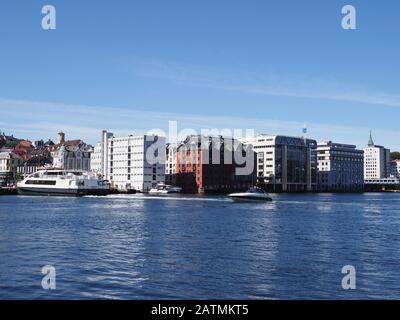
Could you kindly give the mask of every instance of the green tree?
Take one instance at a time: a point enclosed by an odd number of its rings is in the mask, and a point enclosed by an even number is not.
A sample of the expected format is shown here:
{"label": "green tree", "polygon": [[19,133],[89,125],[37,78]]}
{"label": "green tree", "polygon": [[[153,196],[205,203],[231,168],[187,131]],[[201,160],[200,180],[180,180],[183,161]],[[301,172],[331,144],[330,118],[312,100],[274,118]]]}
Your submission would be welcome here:
{"label": "green tree", "polygon": [[391,160],[400,160],[400,152],[391,152],[390,156]]}

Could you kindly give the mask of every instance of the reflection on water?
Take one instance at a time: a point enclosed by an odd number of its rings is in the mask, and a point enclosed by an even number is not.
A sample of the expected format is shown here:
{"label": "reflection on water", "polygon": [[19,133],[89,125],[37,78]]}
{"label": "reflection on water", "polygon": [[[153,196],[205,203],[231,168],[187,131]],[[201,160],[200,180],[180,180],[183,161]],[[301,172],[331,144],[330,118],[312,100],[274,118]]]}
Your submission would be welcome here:
{"label": "reflection on water", "polygon": [[[397,266],[400,256],[400,221],[398,213],[400,206],[400,194],[331,194],[273,195],[275,201],[267,203],[235,203],[225,197],[184,196],[180,195],[150,196],[140,195],[114,195],[109,197],[53,198],[0,196],[0,298],[83,299],[185,299],[308,298],[400,298],[398,287],[400,272]],[[357,268],[357,291],[345,291],[341,289],[341,268],[349,263]],[[51,292],[41,289],[41,267],[48,264],[55,265],[57,272],[57,289]]]}

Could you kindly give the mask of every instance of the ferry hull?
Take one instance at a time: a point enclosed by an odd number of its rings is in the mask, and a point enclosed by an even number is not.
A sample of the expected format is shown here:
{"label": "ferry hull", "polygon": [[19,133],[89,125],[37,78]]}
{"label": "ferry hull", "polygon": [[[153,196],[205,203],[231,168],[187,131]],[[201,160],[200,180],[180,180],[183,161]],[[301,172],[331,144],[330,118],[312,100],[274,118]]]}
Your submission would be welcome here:
{"label": "ferry hull", "polygon": [[50,196],[65,196],[76,197],[90,195],[107,195],[110,193],[109,189],[68,189],[56,188],[52,189],[48,188],[34,188],[22,187],[18,187],[18,195],[27,195]]}

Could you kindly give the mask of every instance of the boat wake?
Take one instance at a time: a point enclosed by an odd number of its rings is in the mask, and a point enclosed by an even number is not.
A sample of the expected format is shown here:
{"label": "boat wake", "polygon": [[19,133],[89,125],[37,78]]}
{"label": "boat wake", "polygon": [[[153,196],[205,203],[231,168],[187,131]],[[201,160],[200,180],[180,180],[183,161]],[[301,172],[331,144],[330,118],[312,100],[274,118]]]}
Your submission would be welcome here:
{"label": "boat wake", "polygon": [[154,200],[177,201],[191,201],[224,202],[231,202],[231,200],[227,198],[221,197],[212,197],[190,196],[177,196],[165,195],[161,196],[157,195],[137,194],[125,194],[127,195],[119,194],[113,194],[106,196],[98,196],[90,195],[82,197],[84,198],[90,198],[111,199],[115,199],[138,200]]}

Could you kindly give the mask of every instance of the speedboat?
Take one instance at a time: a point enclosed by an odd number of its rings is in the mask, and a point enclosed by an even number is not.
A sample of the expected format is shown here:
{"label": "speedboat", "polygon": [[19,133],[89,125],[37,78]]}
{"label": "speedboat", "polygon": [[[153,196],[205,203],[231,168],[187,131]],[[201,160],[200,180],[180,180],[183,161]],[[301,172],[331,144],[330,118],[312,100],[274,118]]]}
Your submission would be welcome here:
{"label": "speedboat", "polygon": [[94,175],[89,172],[81,171],[58,170],[52,169],[47,169],[45,170],[40,170],[30,175],[17,184],[17,188],[18,194],[25,195],[45,195],[49,196],[53,195],[60,196],[74,196],[97,195],[106,195],[110,193],[110,183],[106,180],[100,180]]}
{"label": "speedboat", "polygon": [[235,201],[272,201],[272,198],[262,189],[257,187],[253,187],[251,188],[245,192],[239,193],[233,193],[228,195],[228,197]]}
{"label": "speedboat", "polygon": [[182,188],[170,185],[169,185],[162,183],[158,183],[156,187],[149,190],[149,194],[163,194],[180,193],[182,189]]}

